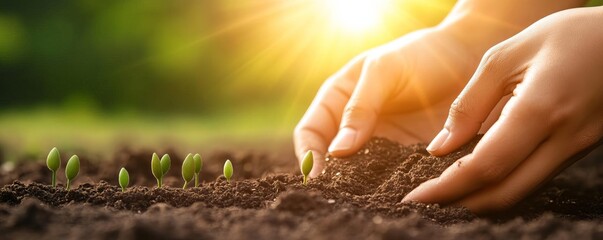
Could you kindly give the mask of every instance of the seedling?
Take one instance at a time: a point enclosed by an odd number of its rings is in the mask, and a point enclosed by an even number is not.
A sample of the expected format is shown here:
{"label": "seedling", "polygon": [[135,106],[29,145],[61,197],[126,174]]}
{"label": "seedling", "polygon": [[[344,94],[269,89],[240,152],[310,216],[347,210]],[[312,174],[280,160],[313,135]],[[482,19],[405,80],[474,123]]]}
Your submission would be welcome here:
{"label": "seedling", "polygon": [[194,173],[195,187],[198,187],[199,183],[199,175],[203,165],[203,162],[201,157],[199,154],[195,154],[193,157],[194,163]]}
{"label": "seedling", "polygon": [[155,153],[153,153],[151,163],[151,168],[153,176],[157,179],[157,187],[161,189],[162,183],[163,171],[161,165],[160,160],[157,154]]}
{"label": "seedling", "polygon": [[182,176],[184,180],[183,190],[184,189],[185,189],[188,183],[189,182],[193,179],[195,167],[194,160],[192,154],[188,154],[182,164]]}
{"label": "seedling", "polygon": [[313,155],[312,151],[308,151],[304,157],[304,158],[301,165],[301,171],[303,175],[303,185],[307,185],[308,176],[310,173],[313,167]]}
{"label": "seedling", "polygon": [[228,183],[229,183],[231,176],[232,178],[233,172],[233,168],[232,164],[230,160],[226,160],[225,165],[224,163],[223,173]]}
{"label": "seedling", "polygon": [[161,159],[160,161],[162,172],[162,176],[166,176],[166,175],[169,170],[171,166],[171,159],[169,155],[168,154],[164,154]]}
{"label": "seedling", "polygon": [[122,167],[119,173],[118,181],[120,186],[122,190],[122,192],[126,192],[125,191],[129,184],[129,175],[128,171],[124,168]]}
{"label": "seedling", "polygon": [[76,178],[79,172],[80,167],[80,163],[79,158],[77,155],[73,155],[68,161],[66,167],[65,172],[67,180],[66,185],[66,190],[70,189],[71,182]]}
{"label": "seedling", "polygon": [[49,153],[47,157],[47,166],[52,173],[51,176],[51,183],[52,187],[56,187],[56,174],[61,165],[60,155],[58,150],[55,146]]}

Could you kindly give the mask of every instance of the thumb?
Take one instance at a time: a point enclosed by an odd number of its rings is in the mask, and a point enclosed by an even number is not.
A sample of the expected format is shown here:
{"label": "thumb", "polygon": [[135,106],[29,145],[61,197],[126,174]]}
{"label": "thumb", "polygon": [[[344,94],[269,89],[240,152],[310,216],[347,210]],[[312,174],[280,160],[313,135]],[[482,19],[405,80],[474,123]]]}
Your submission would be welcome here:
{"label": "thumb", "polygon": [[386,96],[384,85],[389,81],[389,76],[385,76],[384,71],[378,71],[379,67],[376,64],[366,63],[357,85],[348,102],[345,107],[338,132],[328,149],[330,154],[337,157],[345,156],[353,153],[357,151],[372,137],[380,111]]}
{"label": "thumb", "polygon": [[501,47],[494,47],[485,54],[476,71],[464,89],[451,105],[447,119],[443,128],[427,147],[427,151],[434,155],[439,156],[447,154],[458,148],[476,136],[481,127],[497,104],[503,97],[511,92],[512,88],[509,88],[509,83],[518,75],[509,75],[508,73],[518,72],[511,65],[510,55],[501,53]]}

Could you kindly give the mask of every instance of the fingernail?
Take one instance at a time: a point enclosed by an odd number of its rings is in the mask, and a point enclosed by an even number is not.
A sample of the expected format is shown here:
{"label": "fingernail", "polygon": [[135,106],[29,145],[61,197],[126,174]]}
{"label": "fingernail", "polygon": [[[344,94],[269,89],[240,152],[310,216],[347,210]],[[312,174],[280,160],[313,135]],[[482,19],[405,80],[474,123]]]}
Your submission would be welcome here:
{"label": "fingernail", "polygon": [[437,150],[441,147],[448,137],[450,133],[449,132],[446,128],[443,128],[438,134],[431,142],[426,149],[428,152],[432,152]]}
{"label": "fingernail", "polygon": [[328,150],[331,152],[341,151],[350,149],[353,145],[356,138],[357,132],[355,129],[349,128],[345,128],[341,129],[333,141]]}

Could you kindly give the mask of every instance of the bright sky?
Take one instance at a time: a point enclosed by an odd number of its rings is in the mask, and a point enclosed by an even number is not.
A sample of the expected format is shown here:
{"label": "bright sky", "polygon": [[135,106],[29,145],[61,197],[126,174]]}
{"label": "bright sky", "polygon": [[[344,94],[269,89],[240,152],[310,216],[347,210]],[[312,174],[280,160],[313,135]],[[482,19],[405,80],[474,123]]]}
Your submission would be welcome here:
{"label": "bright sky", "polygon": [[323,3],[325,8],[330,16],[333,24],[335,24],[348,31],[359,32],[378,26],[381,22],[383,14],[390,4],[390,0],[318,0]]}

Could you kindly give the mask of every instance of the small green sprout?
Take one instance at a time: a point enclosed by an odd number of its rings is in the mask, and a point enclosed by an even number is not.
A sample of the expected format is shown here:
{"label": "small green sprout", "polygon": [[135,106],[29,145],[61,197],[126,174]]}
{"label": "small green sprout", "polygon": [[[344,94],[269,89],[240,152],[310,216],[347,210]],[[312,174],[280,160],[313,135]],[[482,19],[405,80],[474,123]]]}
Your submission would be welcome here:
{"label": "small green sprout", "polygon": [[122,192],[126,192],[125,191],[129,184],[129,175],[128,171],[124,168],[122,167],[119,173],[118,182],[119,180],[119,185],[121,186],[122,190]]}
{"label": "small green sprout", "polygon": [[199,185],[199,175],[201,171],[203,164],[203,162],[201,157],[199,154],[195,154],[193,157],[194,163],[194,173],[195,173],[194,177],[195,183],[195,187],[198,187]]}
{"label": "small green sprout", "polygon": [[313,155],[312,151],[308,151],[304,157],[304,158],[301,165],[301,171],[303,175],[303,185],[307,185],[308,176],[310,173],[313,167]]}
{"label": "small green sprout", "polygon": [[184,189],[185,189],[188,183],[189,182],[193,179],[194,173],[194,160],[192,154],[189,153],[186,157],[182,164],[182,176],[184,180],[183,190]]}
{"label": "small green sprout", "polygon": [[164,154],[161,159],[160,161],[162,172],[162,176],[166,176],[166,175],[169,170],[171,166],[171,159],[169,155],[168,154]]}
{"label": "small green sprout", "polygon": [[153,153],[151,163],[151,168],[153,176],[157,179],[157,187],[161,189],[162,183],[163,172],[162,168],[158,155],[155,153]]}
{"label": "small green sprout", "polygon": [[80,167],[80,163],[78,155],[74,155],[68,160],[65,171],[67,181],[66,184],[66,190],[70,189],[71,182],[75,179],[79,172]]}
{"label": "small green sprout", "polygon": [[223,173],[228,182],[229,182],[233,174],[233,168],[232,164],[230,160],[226,160],[225,165],[224,163]]}
{"label": "small green sprout", "polygon": [[47,157],[47,166],[52,173],[51,178],[51,183],[52,187],[56,187],[56,174],[61,165],[61,162],[60,155],[58,150],[55,146],[49,153]]}

